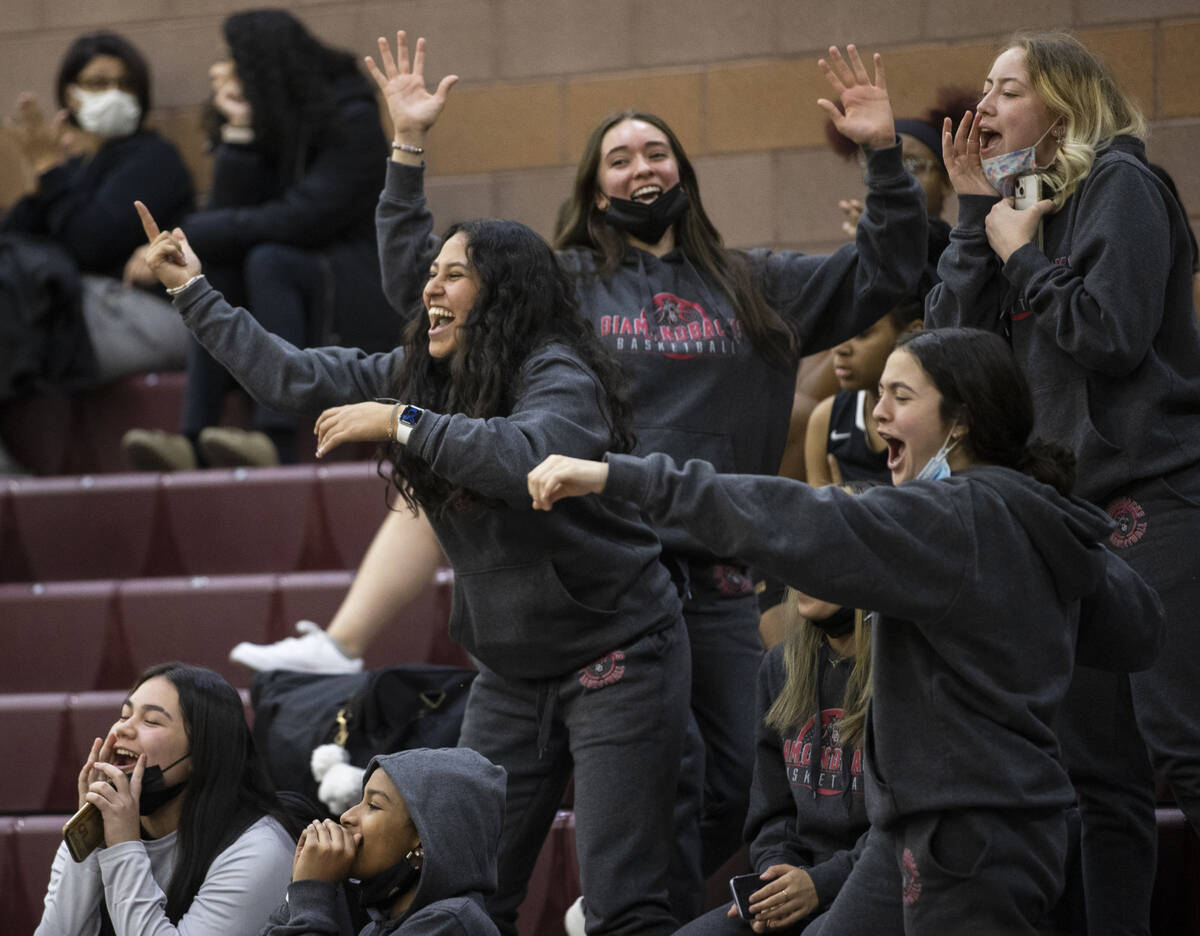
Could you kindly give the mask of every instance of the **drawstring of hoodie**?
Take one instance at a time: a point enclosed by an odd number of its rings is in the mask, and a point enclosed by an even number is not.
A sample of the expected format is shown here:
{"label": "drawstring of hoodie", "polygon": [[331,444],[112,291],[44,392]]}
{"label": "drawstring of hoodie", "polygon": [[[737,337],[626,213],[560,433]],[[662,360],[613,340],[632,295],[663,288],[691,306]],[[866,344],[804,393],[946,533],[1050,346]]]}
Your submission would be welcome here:
{"label": "drawstring of hoodie", "polygon": [[537,733],[536,745],[538,758],[540,759],[548,752],[551,731],[555,717],[558,697],[556,681],[548,680],[538,682],[536,709]]}

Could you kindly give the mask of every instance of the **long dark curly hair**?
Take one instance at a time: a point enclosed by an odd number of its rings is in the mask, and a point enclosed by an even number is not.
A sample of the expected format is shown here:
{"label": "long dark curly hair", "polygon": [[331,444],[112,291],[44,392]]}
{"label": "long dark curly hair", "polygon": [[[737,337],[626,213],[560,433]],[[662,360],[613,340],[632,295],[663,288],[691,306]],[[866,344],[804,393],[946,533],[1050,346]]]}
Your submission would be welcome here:
{"label": "long dark curly hair", "polygon": [[[328,128],[338,110],[332,84],[347,75],[360,75],[354,55],[328,46],[317,40],[293,14],[281,9],[257,9],[232,14],[223,23],[223,34],[231,53],[246,98],[252,108],[255,144],[278,169],[282,184],[290,183],[304,174],[306,159],[315,139]],[[219,114],[215,125],[210,118],[208,129],[214,145],[219,135]]]}
{"label": "long dark curly hair", "polygon": [[[622,375],[617,359],[601,344],[589,322],[580,313],[571,280],[560,267],[546,242],[533,230],[515,221],[479,219],[455,223],[444,233],[443,242],[461,232],[467,238],[466,257],[480,278],[480,290],[466,321],[458,326],[456,350],[447,358],[437,359],[429,354],[428,321],[424,314],[414,315],[403,336],[404,355],[395,377],[395,396],[399,400],[442,413],[459,413],[478,418],[509,416],[521,387],[521,370],[526,360],[549,343],[559,343],[573,350],[597,379],[596,394],[610,424],[613,451],[632,451],[631,404],[621,391]],[[450,484],[404,445],[392,444],[385,453],[394,486],[408,506],[436,516],[448,509],[484,503],[481,494]]]}
{"label": "long dark curly hair", "polygon": [[627,247],[623,234],[606,222],[603,212],[595,205],[604,134],[627,119],[645,122],[659,129],[666,136],[678,166],[680,184],[688,196],[689,208],[675,225],[676,245],[702,274],[711,279],[732,305],[735,314],[755,349],[769,362],[783,367],[794,365],[795,336],[777,312],[768,304],[755,278],[756,272],[746,252],[725,248],[721,236],[703,208],[695,170],[676,135],[662,118],[644,111],[628,110],[609,115],[592,131],[582,154],[571,193],[560,212],[555,238],[556,248],[579,247],[596,251],[601,257],[600,276],[611,275],[618,267]]}

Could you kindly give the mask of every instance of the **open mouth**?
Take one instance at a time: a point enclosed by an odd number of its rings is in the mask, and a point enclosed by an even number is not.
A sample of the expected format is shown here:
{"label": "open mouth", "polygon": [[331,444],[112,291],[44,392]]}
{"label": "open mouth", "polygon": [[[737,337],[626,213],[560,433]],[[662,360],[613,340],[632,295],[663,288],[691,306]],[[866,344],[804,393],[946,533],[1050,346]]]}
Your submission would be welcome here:
{"label": "open mouth", "polygon": [[125,748],[115,748],[109,761],[115,766],[122,771],[127,772],[133,769],[137,762],[139,755]]}
{"label": "open mouth", "polygon": [[646,204],[653,203],[662,193],[662,189],[660,186],[651,184],[640,187],[633,192],[631,200]]}
{"label": "open mouth", "polygon": [[995,155],[992,151],[998,148],[1000,140],[1000,135],[990,130],[981,128],[979,135],[980,150],[981,156]]}
{"label": "open mouth", "polygon": [[430,323],[430,334],[437,332],[453,323],[455,319],[454,313],[442,307],[431,307],[428,311],[428,315]]}
{"label": "open mouth", "polygon": [[890,472],[895,470],[904,451],[905,447],[905,443],[898,439],[881,435],[887,446],[888,455],[887,460],[887,467]]}

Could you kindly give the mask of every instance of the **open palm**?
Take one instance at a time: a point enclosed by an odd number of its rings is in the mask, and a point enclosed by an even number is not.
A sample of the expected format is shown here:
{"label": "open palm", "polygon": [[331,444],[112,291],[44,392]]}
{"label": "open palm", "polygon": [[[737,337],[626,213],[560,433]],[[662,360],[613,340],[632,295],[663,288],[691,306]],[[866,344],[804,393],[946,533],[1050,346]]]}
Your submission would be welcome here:
{"label": "open palm", "polygon": [[425,39],[420,37],[410,65],[406,33],[402,30],[397,33],[396,54],[394,58],[386,37],[378,38],[380,65],[370,55],[365,58],[366,65],[384,97],[397,136],[415,132],[423,133],[434,125],[445,105],[449,90],[459,80],[455,74],[443,78],[432,94],[427,89],[424,75]]}

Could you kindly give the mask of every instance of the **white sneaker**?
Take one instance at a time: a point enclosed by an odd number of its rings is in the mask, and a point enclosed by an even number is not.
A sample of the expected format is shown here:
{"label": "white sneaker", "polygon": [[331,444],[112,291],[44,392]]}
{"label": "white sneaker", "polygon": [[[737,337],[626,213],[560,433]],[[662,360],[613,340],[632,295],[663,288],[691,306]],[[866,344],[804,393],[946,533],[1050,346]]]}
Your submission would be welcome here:
{"label": "white sneaker", "polygon": [[567,910],[564,916],[564,928],[567,936],[586,936],[585,918],[583,902],[584,898],[580,895]]}
{"label": "white sneaker", "polygon": [[326,632],[312,621],[297,621],[296,629],[304,636],[287,638],[271,644],[261,645],[243,642],[235,646],[228,656],[231,660],[258,671],[287,670],[326,674],[358,673],[363,667],[362,658],[349,658]]}

